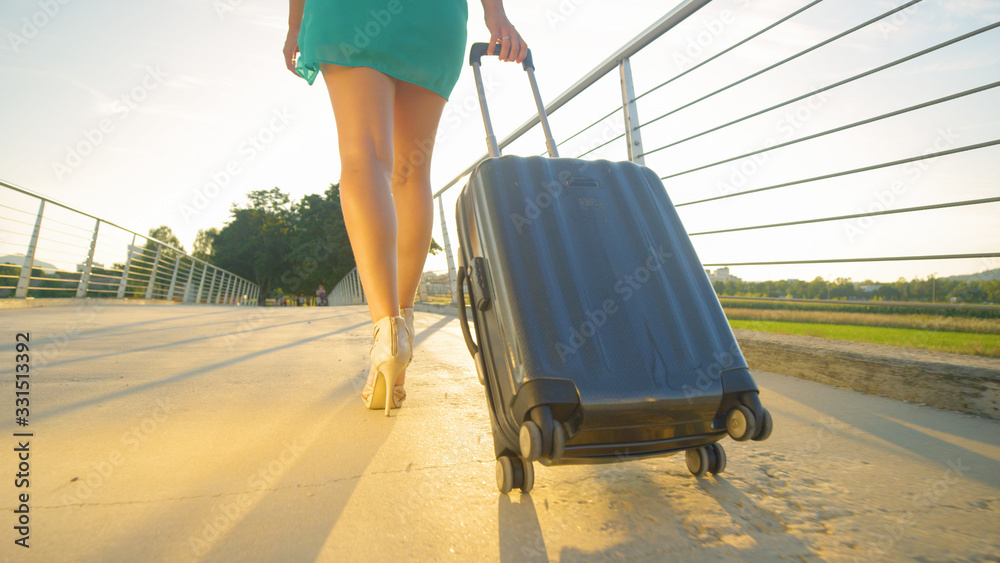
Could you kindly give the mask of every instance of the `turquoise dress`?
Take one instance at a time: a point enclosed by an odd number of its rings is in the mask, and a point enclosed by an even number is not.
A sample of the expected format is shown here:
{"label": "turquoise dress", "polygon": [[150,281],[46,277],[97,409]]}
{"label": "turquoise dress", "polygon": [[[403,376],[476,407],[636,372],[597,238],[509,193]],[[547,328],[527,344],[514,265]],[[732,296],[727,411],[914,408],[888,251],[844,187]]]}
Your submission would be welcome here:
{"label": "turquoise dress", "polygon": [[467,35],[468,8],[466,0],[306,0],[298,41],[300,53],[296,65],[296,72],[312,84],[320,70],[321,62],[345,66],[360,66],[369,67],[401,80],[425,87],[448,99],[463,67]]}

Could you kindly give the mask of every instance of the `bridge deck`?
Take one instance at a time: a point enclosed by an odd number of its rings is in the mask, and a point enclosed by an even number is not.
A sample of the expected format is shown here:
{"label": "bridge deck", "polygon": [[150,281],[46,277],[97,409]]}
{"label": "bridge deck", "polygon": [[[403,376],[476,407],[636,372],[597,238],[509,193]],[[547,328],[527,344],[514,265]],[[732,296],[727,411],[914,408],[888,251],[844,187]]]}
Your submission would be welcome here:
{"label": "bridge deck", "polygon": [[[417,353],[409,374],[407,405],[392,418],[362,408],[358,395],[366,374],[370,323],[363,307],[266,309],[192,306],[89,305],[3,311],[5,375],[0,398],[2,421],[0,511],[0,556],[20,561],[28,551],[14,545],[16,494],[29,491],[31,560],[119,561],[312,561],[401,559],[571,560],[612,558],[714,560],[986,559],[1000,554],[1000,423],[852,392],[771,373],[756,373],[776,425],[772,439],[761,444],[725,441],[730,464],[723,476],[693,479],[680,456],[610,465],[536,468],[536,487],[530,495],[499,496],[494,485],[494,461],[485,402],[455,317],[417,312]],[[14,426],[14,333],[31,331],[30,426]],[[30,430],[30,489],[14,488],[16,432]]]}

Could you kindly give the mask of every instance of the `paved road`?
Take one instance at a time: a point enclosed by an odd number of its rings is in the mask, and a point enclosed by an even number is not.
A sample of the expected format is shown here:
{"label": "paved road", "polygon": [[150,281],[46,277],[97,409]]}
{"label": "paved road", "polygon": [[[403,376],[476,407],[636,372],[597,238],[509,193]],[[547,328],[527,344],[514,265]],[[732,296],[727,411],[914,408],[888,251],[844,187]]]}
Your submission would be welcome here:
{"label": "paved road", "polygon": [[[0,391],[0,482],[0,561],[279,561],[408,560],[780,560],[998,560],[1000,540],[1000,423],[837,389],[776,374],[755,373],[775,422],[773,438],[763,443],[726,443],[730,465],[722,476],[694,479],[679,456],[604,466],[536,467],[536,486],[530,495],[498,495],[485,402],[455,318],[417,312],[417,353],[409,374],[407,406],[391,419],[362,408],[358,395],[365,376],[370,323],[363,308],[248,308],[100,305],[0,311],[4,378]],[[13,395],[14,333],[31,332],[30,488],[15,489],[16,454]],[[29,491],[30,550],[14,545],[17,493]]]}

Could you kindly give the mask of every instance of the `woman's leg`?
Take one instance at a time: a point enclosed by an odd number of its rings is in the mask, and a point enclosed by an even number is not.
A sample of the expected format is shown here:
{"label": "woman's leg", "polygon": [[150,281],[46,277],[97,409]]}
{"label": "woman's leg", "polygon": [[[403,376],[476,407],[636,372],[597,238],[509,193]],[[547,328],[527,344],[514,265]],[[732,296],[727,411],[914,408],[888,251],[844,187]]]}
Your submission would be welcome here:
{"label": "woman's leg", "polygon": [[397,219],[389,184],[393,166],[393,119],[396,81],[384,74],[366,67],[349,67],[321,64],[322,73],[329,92],[336,120],[341,163],[340,198],[346,227],[373,323],[386,316],[398,316],[400,304],[397,277]]}
{"label": "woman's leg", "polygon": [[[394,115],[394,165],[391,185],[398,223],[397,249],[398,263],[398,286],[400,307],[412,307],[415,296],[429,250],[433,223],[433,206],[430,179],[430,165],[436,132],[446,100],[438,94],[419,86],[400,81],[397,84]],[[406,375],[405,371],[397,378],[397,384],[402,385]]]}
{"label": "woman's leg", "polygon": [[443,97],[423,87],[404,82],[397,81],[394,111],[394,163],[391,186],[398,224],[397,246],[398,266],[398,296],[400,307],[412,307],[414,299],[430,246],[433,223],[433,205],[430,178],[431,157],[437,130],[446,101]]}

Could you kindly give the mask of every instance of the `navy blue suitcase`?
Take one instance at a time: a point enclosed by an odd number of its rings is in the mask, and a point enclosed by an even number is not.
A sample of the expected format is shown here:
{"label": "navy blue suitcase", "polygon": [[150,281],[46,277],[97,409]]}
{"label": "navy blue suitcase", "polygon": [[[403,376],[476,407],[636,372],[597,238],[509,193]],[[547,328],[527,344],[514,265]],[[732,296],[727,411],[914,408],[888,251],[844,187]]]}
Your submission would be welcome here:
{"label": "navy blue suitcase", "polygon": [[[538,106],[551,157],[500,156],[489,120],[479,65],[488,45],[475,44],[470,59],[478,83],[491,157],[478,164],[458,198],[460,322],[487,396],[497,459],[497,484],[503,494],[517,487],[526,493],[533,486],[533,460],[547,465],[611,462],[685,452],[688,467],[696,476],[721,472],[727,463],[719,440],[728,435],[737,441],[767,439],[773,425],[716,295],[660,179],[650,169],[632,163],[558,158],[538,91],[530,55],[524,63]],[[463,301],[469,295],[472,328]]]}

